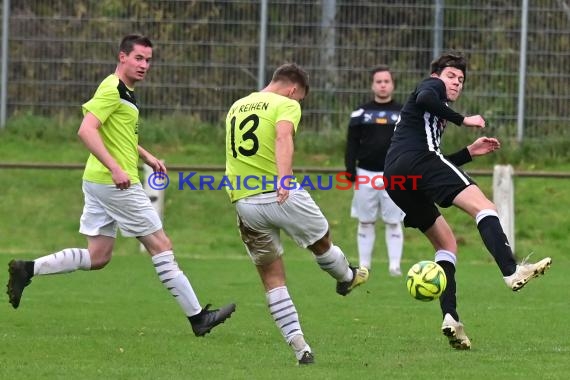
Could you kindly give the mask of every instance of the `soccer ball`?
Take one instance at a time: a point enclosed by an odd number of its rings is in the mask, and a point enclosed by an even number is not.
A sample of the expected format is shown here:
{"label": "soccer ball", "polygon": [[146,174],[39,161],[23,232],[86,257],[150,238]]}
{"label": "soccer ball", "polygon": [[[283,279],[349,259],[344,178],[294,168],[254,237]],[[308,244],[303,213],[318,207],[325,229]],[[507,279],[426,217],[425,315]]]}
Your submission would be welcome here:
{"label": "soccer ball", "polygon": [[420,301],[431,301],[440,297],[446,287],[447,279],[442,267],[433,261],[420,261],[411,267],[407,274],[406,282],[407,288],[411,296]]}

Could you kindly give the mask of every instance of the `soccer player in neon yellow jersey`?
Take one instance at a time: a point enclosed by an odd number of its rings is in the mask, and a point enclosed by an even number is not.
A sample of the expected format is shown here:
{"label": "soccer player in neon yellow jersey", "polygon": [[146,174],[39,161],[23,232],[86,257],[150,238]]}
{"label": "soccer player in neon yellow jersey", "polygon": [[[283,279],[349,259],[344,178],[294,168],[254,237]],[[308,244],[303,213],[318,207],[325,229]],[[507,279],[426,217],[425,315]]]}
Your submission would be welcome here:
{"label": "soccer player in neon yellow jersey", "polygon": [[294,351],[299,364],[310,364],[314,362],[314,356],[302,333],[297,311],[286,286],[284,265],[282,260],[283,248],[280,238],[280,230],[284,231],[299,245],[312,251],[319,266],[337,280],[336,292],[344,296],[357,286],[365,282],[368,277],[367,268],[351,268],[340,247],[332,244],[327,220],[308,192],[296,185],[292,171],[294,145],[293,140],[301,115],[300,103],[309,91],[308,76],[305,71],[295,64],[284,64],[274,72],[271,82],[263,89],[238,100],[230,107],[226,120],[226,173],[232,185],[228,191],[231,200],[236,206],[240,233],[249,255],[256,266],[265,289],[269,311],[286,341]]}
{"label": "soccer player in neon yellow jersey", "polygon": [[202,336],[229,317],[235,309],[235,304],[230,304],[219,309],[202,308],[188,279],[178,266],[173,253],[171,241],[165,233],[160,219],[142,188],[138,174],[138,161],[139,157],[156,172],[167,172],[164,164],[138,144],[138,120],[139,110],[134,91],[135,84],[144,79],[150,67],[152,56],[152,43],[148,38],[140,35],[126,35],[120,44],[116,71],[103,80],[92,98],[83,105],[84,118],[77,134],[90,152],[83,176],[83,188],[85,203],[80,222],[80,233],[87,236],[88,248],[68,248],[32,261],[12,260],[9,264],[9,279],[7,288],[10,302],[14,308],[18,308],[24,288],[29,285],[33,276],[66,273],[78,270],[95,270],[104,268],[111,260],[117,229],[120,228],[124,236],[135,237],[145,246],[150,255],[159,279],[175,298],[188,318],[196,336]]}

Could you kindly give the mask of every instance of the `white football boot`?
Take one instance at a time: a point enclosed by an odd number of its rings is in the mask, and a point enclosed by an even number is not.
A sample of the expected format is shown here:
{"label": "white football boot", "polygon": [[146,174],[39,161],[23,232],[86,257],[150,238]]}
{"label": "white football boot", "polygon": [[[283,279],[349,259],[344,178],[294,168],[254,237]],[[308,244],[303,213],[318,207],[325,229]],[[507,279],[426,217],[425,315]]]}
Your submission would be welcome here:
{"label": "white football boot", "polygon": [[443,335],[447,336],[449,340],[449,344],[455,349],[460,350],[467,350],[471,348],[471,343],[464,330],[464,325],[460,322],[456,321],[450,314],[446,314],[443,320],[442,327],[442,331]]}
{"label": "white football boot", "polygon": [[504,278],[506,285],[514,291],[518,291],[524,287],[529,280],[545,273],[546,270],[550,268],[552,261],[550,257],[545,258],[536,263],[528,263],[525,261],[529,258],[527,256],[521,263],[517,265],[515,273],[511,275]]}

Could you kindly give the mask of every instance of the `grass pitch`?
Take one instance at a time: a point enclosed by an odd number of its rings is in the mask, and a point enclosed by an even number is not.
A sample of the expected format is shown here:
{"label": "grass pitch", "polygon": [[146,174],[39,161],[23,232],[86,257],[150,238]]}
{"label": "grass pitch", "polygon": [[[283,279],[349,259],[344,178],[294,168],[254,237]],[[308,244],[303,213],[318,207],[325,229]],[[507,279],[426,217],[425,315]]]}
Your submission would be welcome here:
{"label": "grass pitch", "polygon": [[[457,273],[459,311],[473,345],[471,352],[453,351],[440,331],[441,317],[437,301],[424,304],[408,296],[403,278],[388,277],[383,227],[379,222],[371,280],[345,298],[334,293],[334,281],[315,264],[309,252],[296,247],[284,236],[288,286],[299,312],[303,330],[316,355],[316,365],[300,369],[267,311],[264,292],[255,270],[246,255],[236,229],[234,211],[223,191],[166,191],[165,229],[173,241],[178,261],[190,279],[203,305],[237,302],[237,310],[233,317],[204,338],[196,338],[175,301],[158,281],[150,260],[135,240],[118,238],[113,260],[105,270],[34,278],[17,311],[12,309],[5,294],[0,306],[0,379],[378,379],[566,379],[570,370],[568,279],[570,264],[567,211],[570,207],[567,180],[515,178],[516,251],[519,258],[535,251],[534,258],[553,257],[552,270],[516,294],[505,288],[500,272],[483,246],[473,220],[456,209],[443,210],[458,238],[459,260]],[[76,232],[83,204],[80,171],[64,171],[0,169],[4,185],[0,194],[0,287],[7,283],[7,262],[13,258],[34,258],[66,247],[85,247],[85,239]],[[84,162],[87,153],[74,137],[78,124],[64,129],[57,120],[32,121],[16,129],[16,134],[1,134],[0,162]],[[206,127],[198,134],[154,141],[158,146],[149,148],[169,164],[223,163],[223,138]],[[356,221],[349,218],[352,191],[316,191],[311,193],[329,220],[333,239],[354,263],[356,259]],[[297,165],[342,166],[343,141],[299,135]],[[534,156],[519,148],[521,169],[539,169],[563,170],[568,168],[567,154],[548,155],[541,141]],[[403,270],[420,260],[433,259],[433,251],[419,231],[405,230]],[[502,154],[468,165],[465,169],[498,159],[513,162],[506,149]],[[490,195],[490,178],[475,178]],[[187,131],[187,122],[180,122],[181,131]],[[156,128],[172,130],[162,122]]]}
{"label": "grass pitch", "polygon": [[238,253],[210,257],[182,255],[179,261],[189,276],[202,302],[223,303],[234,300],[239,306],[232,317],[204,338],[196,338],[175,302],[157,280],[149,258],[133,252],[115,257],[108,268],[102,271],[36,278],[25,292],[19,310],[12,310],[6,301],[0,308],[2,344],[0,348],[0,377],[8,379],[58,378],[97,379],[267,378],[347,379],[352,377],[404,379],[416,378],[437,379],[465,378],[470,379],[541,378],[562,379],[567,372],[570,347],[566,333],[568,312],[567,295],[562,292],[568,262],[559,260],[548,274],[516,295],[505,288],[495,267],[483,261],[465,260],[458,270],[460,312],[474,346],[470,352],[453,351],[439,331],[441,320],[437,303],[423,303],[412,299],[406,292],[403,279],[389,277],[381,268],[386,264],[379,260],[369,283],[345,298],[334,294],[334,283],[302,252],[290,252],[287,259],[290,292],[296,303],[306,337],[314,349],[317,363],[309,368],[297,368],[293,354],[283,341],[268,313],[262,288],[248,259]]}
{"label": "grass pitch", "polygon": [[[458,288],[459,312],[474,346],[470,352],[453,351],[440,331],[441,317],[437,302],[423,303],[408,296],[403,278],[388,277],[382,227],[379,223],[371,281],[344,298],[334,293],[335,282],[315,264],[309,252],[296,247],[284,236],[289,289],[299,312],[303,330],[316,355],[316,365],[300,369],[268,313],[261,284],[241,244],[235,225],[235,214],[223,191],[167,191],[165,229],[172,238],[180,265],[188,275],[203,305],[212,302],[214,307],[233,301],[238,305],[235,315],[204,338],[195,338],[177,304],[159,282],[147,254],[140,253],[136,240],[119,238],[112,262],[105,270],[35,278],[25,292],[19,309],[14,311],[5,299],[0,305],[0,379],[183,379],[212,378],[237,379],[350,379],[355,378],[426,379],[562,379],[568,377],[569,361],[567,274],[570,270],[570,260],[565,211],[570,205],[570,196],[562,190],[562,180],[516,179],[517,252],[521,257],[534,250],[535,257],[553,256],[553,269],[515,294],[505,287],[498,269],[481,243],[473,220],[457,210],[444,210],[459,241]],[[0,198],[0,283],[7,283],[7,262],[12,258],[32,258],[67,247],[84,246],[84,239],[76,232],[82,205],[80,171],[2,170],[3,177],[11,180]],[[349,218],[351,191],[317,191],[312,194],[329,220],[334,241],[356,262],[356,222]],[[416,231],[406,229],[403,270],[422,259],[434,258],[426,239]],[[479,178],[482,188],[489,191],[490,178]]]}

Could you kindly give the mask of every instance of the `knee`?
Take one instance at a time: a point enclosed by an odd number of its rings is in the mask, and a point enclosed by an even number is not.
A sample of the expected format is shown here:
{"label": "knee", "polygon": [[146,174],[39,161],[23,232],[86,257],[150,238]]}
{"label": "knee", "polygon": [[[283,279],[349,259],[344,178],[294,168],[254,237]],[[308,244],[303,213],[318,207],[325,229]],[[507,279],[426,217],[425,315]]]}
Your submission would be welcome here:
{"label": "knee", "polygon": [[150,238],[144,237],[146,238],[140,240],[143,244],[149,253],[154,256],[155,255],[167,251],[172,250],[172,245],[170,239],[164,234],[160,235],[154,236]]}
{"label": "knee", "polygon": [[362,228],[366,229],[371,228],[375,228],[375,222],[365,222],[359,221],[359,227]]}
{"label": "knee", "polygon": [[332,240],[331,242],[329,231],[327,231],[325,235],[314,243],[308,247],[314,254],[318,256],[323,254],[327,252],[331,247],[332,245]]}
{"label": "knee", "polygon": [[91,262],[91,270],[98,270],[103,268],[111,261],[112,255],[112,249],[97,249],[89,251]]}

